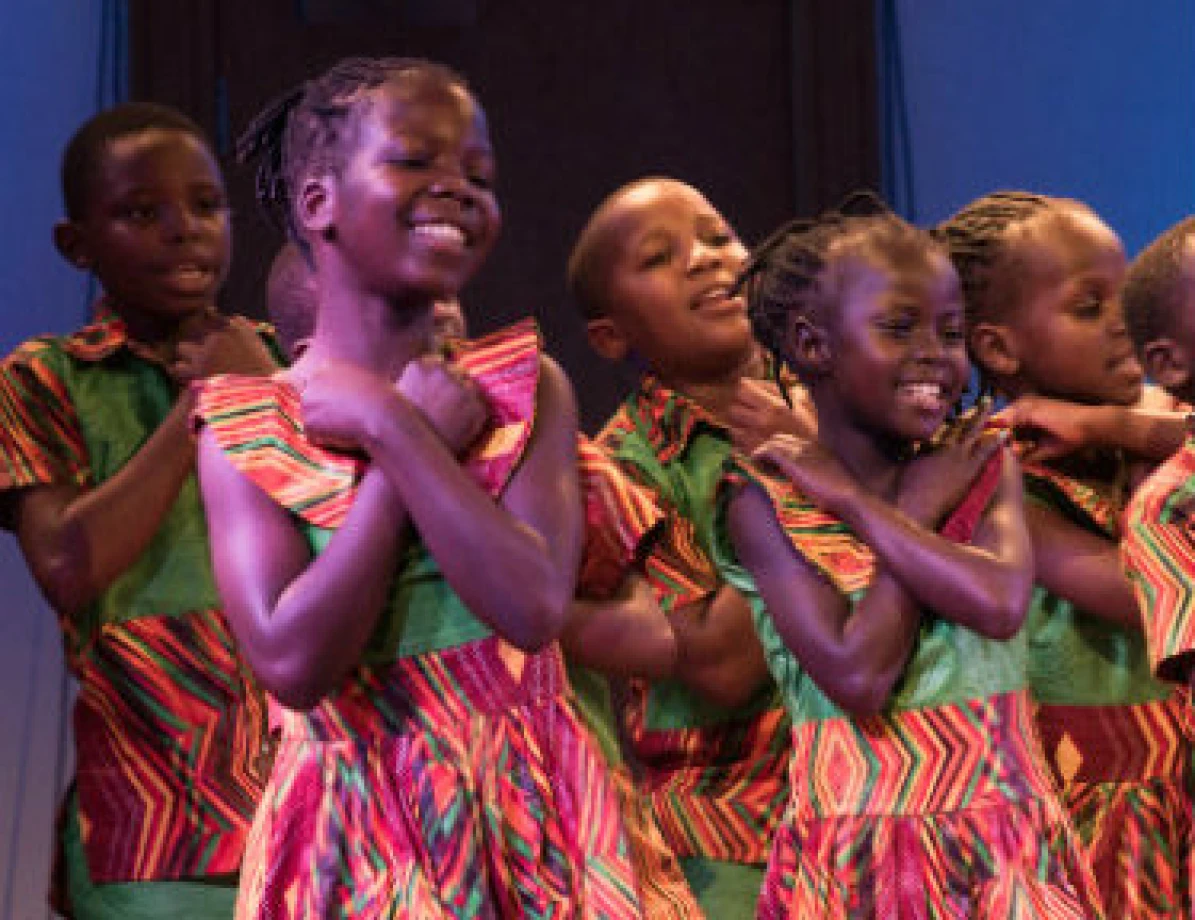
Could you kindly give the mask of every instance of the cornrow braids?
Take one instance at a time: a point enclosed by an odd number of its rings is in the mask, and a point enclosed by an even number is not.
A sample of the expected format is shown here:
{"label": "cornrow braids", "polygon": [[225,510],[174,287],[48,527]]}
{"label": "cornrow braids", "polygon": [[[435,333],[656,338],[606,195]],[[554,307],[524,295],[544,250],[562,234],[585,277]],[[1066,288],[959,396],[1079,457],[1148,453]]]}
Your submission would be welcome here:
{"label": "cornrow braids", "polygon": [[193,136],[210,150],[210,142],[203,130],[191,119],[178,110],[154,103],[134,102],[115,106],[98,113],[83,124],[70,139],[64,151],[60,167],[60,176],[63,205],[69,220],[84,218],[88,208],[90,191],[108,145],[121,138],[153,131],[174,131]]}
{"label": "cornrow braids", "polygon": [[1168,229],[1139,253],[1129,268],[1122,293],[1122,300],[1126,324],[1139,357],[1148,343],[1173,332],[1177,315],[1184,307],[1186,300],[1184,288],[1183,253],[1189,241],[1195,238],[1195,216],[1185,219]]}
{"label": "cornrow braids", "polygon": [[[848,241],[856,239],[863,245],[874,244],[886,249],[890,246],[911,244],[932,249],[937,245],[928,234],[908,224],[895,215],[879,197],[870,192],[856,192],[837,208],[812,219],[796,219],[782,226],[765,240],[752,254],[736,285],[736,290],[745,290],[754,336],[772,357],[774,377],[784,365],[795,371],[795,361],[785,352],[791,314],[813,315],[834,298],[835,285],[827,273]],[[787,401],[787,391],[781,386],[781,391]]]}
{"label": "cornrow braids", "polygon": [[997,317],[1002,304],[1008,302],[995,284],[995,269],[1005,255],[1009,229],[1045,212],[1056,199],[1020,191],[1000,191],[982,197],[969,204],[934,229],[933,235],[944,244],[959,276],[964,298],[964,307],[968,328],[977,322]]}
{"label": "cornrow braids", "polygon": [[243,164],[257,157],[256,198],[269,220],[283,229],[307,252],[294,216],[294,193],[304,173],[327,170],[336,173],[342,168],[346,153],[346,139],[350,137],[361,104],[374,89],[400,77],[417,74],[469,92],[465,79],[447,66],[424,59],[388,57],[379,58],[353,57],[336,62],[326,73],[272,100],[251,122],[236,143],[237,160]]}

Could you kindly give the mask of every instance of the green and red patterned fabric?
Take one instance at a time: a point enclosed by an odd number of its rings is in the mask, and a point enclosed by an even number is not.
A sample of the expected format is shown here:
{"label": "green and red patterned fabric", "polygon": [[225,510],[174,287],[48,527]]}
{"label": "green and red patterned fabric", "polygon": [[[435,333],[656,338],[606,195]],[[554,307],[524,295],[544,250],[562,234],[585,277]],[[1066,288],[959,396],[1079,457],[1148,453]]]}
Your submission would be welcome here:
{"label": "green and red patterned fabric", "polygon": [[[596,744],[573,711],[558,646],[528,656],[502,641],[464,607],[417,539],[404,559],[390,600],[364,660],[339,689],[305,714],[277,707],[283,741],[246,856],[238,916],[271,918],[478,917],[641,917],[634,875],[616,794]],[[362,460],[315,447],[304,434],[296,390],[284,379],[222,378],[206,386],[196,414],[237,468],[293,514],[316,552],[325,546],[347,511],[363,470]],[[499,497],[521,458],[533,425],[540,357],[537,330],[528,322],[463,347],[452,358],[478,385],[490,408],[491,422],[463,463],[490,494]]]}
{"label": "green and red patterned fabric", "polygon": [[[788,721],[774,687],[765,687],[747,707],[730,711],[704,701],[678,681],[631,682],[623,720],[632,753],[642,768],[637,782],[673,851],[684,861],[686,872],[709,916],[751,917],[771,841],[787,799]],[[728,557],[727,538],[718,521],[718,486],[731,446],[728,431],[692,401],[648,376],[616,412],[596,439],[630,478],[653,493],[665,515],[665,528],[645,559],[645,573],[666,613],[709,598],[726,580],[722,568]],[[757,595],[747,599],[758,607]]]}
{"label": "green and red patterned fabric", "polygon": [[[248,828],[270,765],[265,699],[237,658],[232,637],[220,612],[207,549],[207,532],[194,476],[187,479],[153,540],[140,557],[97,600],[75,616],[60,618],[68,664],[81,685],[74,713],[78,805],[68,819],[77,824],[92,881],[96,884],[230,875],[238,870]],[[125,325],[109,312],[106,318],[70,336],[36,338],[21,345],[0,365],[0,489],[9,494],[30,487],[70,484],[86,489],[99,485],[117,473],[161,424],[178,397],[167,371],[129,339]]]}
{"label": "green and red patterned fabric", "polygon": [[[1065,804],[1086,849],[1109,917],[1144,919],[1191,915],[1195,834],[1192,823],[1192,747],[1184,729],[1188,721],[1184,696],[1152,674],[1145,634],[1090,615],[1038,585],[1034,593],[1025,627],[1029,640],[1029,673],[1042,743]],[[1120,538],[1119,507],[1089,485],[1049,469],[1025,465],[1026,500],[1041,503],[1111,541]],[[1143,610],[1143,622],[1149,623],[1152,614]]]}

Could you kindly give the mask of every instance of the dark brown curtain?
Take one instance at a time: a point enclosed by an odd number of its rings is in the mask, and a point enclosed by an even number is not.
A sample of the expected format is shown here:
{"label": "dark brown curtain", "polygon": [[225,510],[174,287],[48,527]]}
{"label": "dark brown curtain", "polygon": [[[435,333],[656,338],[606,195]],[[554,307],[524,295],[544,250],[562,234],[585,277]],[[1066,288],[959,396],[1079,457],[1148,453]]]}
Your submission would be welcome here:
{"label": "dark brown curtain", "polygon": [[[547,344],[575,380],[587,429],[608,416],[628,381],[592,356],[564,291],[563,268],[570,245],[592,207],[616,186],[649,173],[674,175],[702,189],[751,243],[790,216],[827,207],[853,188],[879,185],[873,0],[614,0],[599,5],[542,0],[453,0],[454,17],[429,15],[427,0],[356,0],[339,3],[287,0],[130,0],[132,96],[176,105],[209,129],[222,151],[266,100],[348,54],[418,55],[440,59],[464,72],[487,109],[498,157],[505,228],[497,250],[463,298],[472,329],[480,333],[532,312],[540,319]],[[280,240],[255,212],[251,176],[225,159],[235,214],[236,256],[225,298],[230,309],[261,316],[265,272]]]}

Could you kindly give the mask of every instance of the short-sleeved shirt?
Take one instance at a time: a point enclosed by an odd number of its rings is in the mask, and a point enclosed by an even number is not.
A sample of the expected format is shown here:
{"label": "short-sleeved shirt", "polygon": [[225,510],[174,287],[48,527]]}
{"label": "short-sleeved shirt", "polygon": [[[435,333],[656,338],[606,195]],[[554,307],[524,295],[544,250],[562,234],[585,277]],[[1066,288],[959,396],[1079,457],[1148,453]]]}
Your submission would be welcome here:
{"label": "short-sleeved shirt", "polygon": [[[1039,585],[1035,588],[1026,621],[1030,685],[1036,700],[1043,705],[1100,706],[1144,703],[1169,697],[1173,688],[1152,676],[1143,632],[1091,615]],[[1025,465],[1025,499],[1052,509],[1084,528],[1115,543],[1120,538],[1120,508],[1085,483],[1043,467]]]}
{"label": "short-sleeved shirt", "polygon": [[[707,702],[677,680],[633,681],[624,720],[630,745],[643,769],[641,785],[650,798],[667,841],[679,857],[702,857],[725,862],[765,863],[772,835],[780,819],[788,793],[789,724],[775,686],[766,686],[744,708],[731,710]],[[724,465],[732,449],[728,431],[693,401],[648,376],[618,410],[596,439],[629,476],[654,494],[665,516],[665,527],[645,561],[645,573],[666,613],[710,597],[726,581],[720,569],[727,559],[727,537],[718,521],[717,496]],[[758,608],[759,596],[748,594],[747,601]]]}
{"label": "short-sleeved shirt", "polygon": [[[208,554],[208,537],[195,477],[189,475],[146,550],[95,600],[76,615],[60,617],[68,663],[81,685],[74,713],[79,824],[94,882],[163,880],[235,873],[270,761],[264,698],[236,654],[233,639],[220,612]],[[71,485],[89,490],[116,475],[160,426],[178,397],[166,369],[130,339],[123,321],[110,314],[73,335],[36,338],[21,345],[0,365],[0,489],[9,494],[37,486]]]}

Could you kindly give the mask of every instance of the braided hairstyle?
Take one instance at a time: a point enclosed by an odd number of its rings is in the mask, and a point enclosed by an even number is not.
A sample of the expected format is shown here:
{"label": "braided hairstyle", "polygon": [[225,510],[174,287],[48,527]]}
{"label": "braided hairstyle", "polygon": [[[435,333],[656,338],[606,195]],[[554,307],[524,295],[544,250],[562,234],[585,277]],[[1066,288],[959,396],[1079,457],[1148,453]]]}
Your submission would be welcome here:
{"label": "braided hairstyle", "polygon": [[[774,374],[783,366],[798,372],[794,356],[787,352],[792,315],[806,316],[820,324],[839,301],[849,275],[845,269],[852,257],[868,259],[890,258],[904,252],[927,252],[941,249],[929,233],[912,226],[893,213],[882,200],[870,192],[856,192],[837,208],[812,220],[798,219],[785,224],[756,249],[739,279],[738,286],[746,290],[749,314],[755,338],[772,355]],[[787,389],[780,388],[787,401]]]}
{"label": "braided hairstyle", "polygon": [[70,139],[64,151],[60,167],[60,175],[63,203],[68,219],[73,220],[83,219],[88,209],[90,193],[108,146],[116,140],[153,131],[171,131],[193,136],[210,151],[210,143],[204,132],[193,120],[173,108],[152,103],[134,102],[115,106],[98,113],[83,124]]}
{"label": "braided hairstyle", "polygon": [[256,176],[256,198],[271,222],[284,229],[309,257],[309,249],[299,230],[293,210],[294,193],[304,175],[318,170],[338,174],[343,167],[358,119],[372,91],[389,82],[416,75],[470,93],[464,78],[444,65],[423,59],[386,57],[382,58],[352,57],[336,62],[327,72],[272,100],[253,120],[236,143],[237,161],[259,160]]}
{"label": "braided hairstyle", "polygon": [[1176,317],[1186,304],[1183,256],[1189,241],[1195,237],[1195,217],[1188,217],[1167,230],[1143,250],[1132,263],[1127,273],[1122,295],[1126,324],[1139,357],[1147,344],[1174,331]]}

